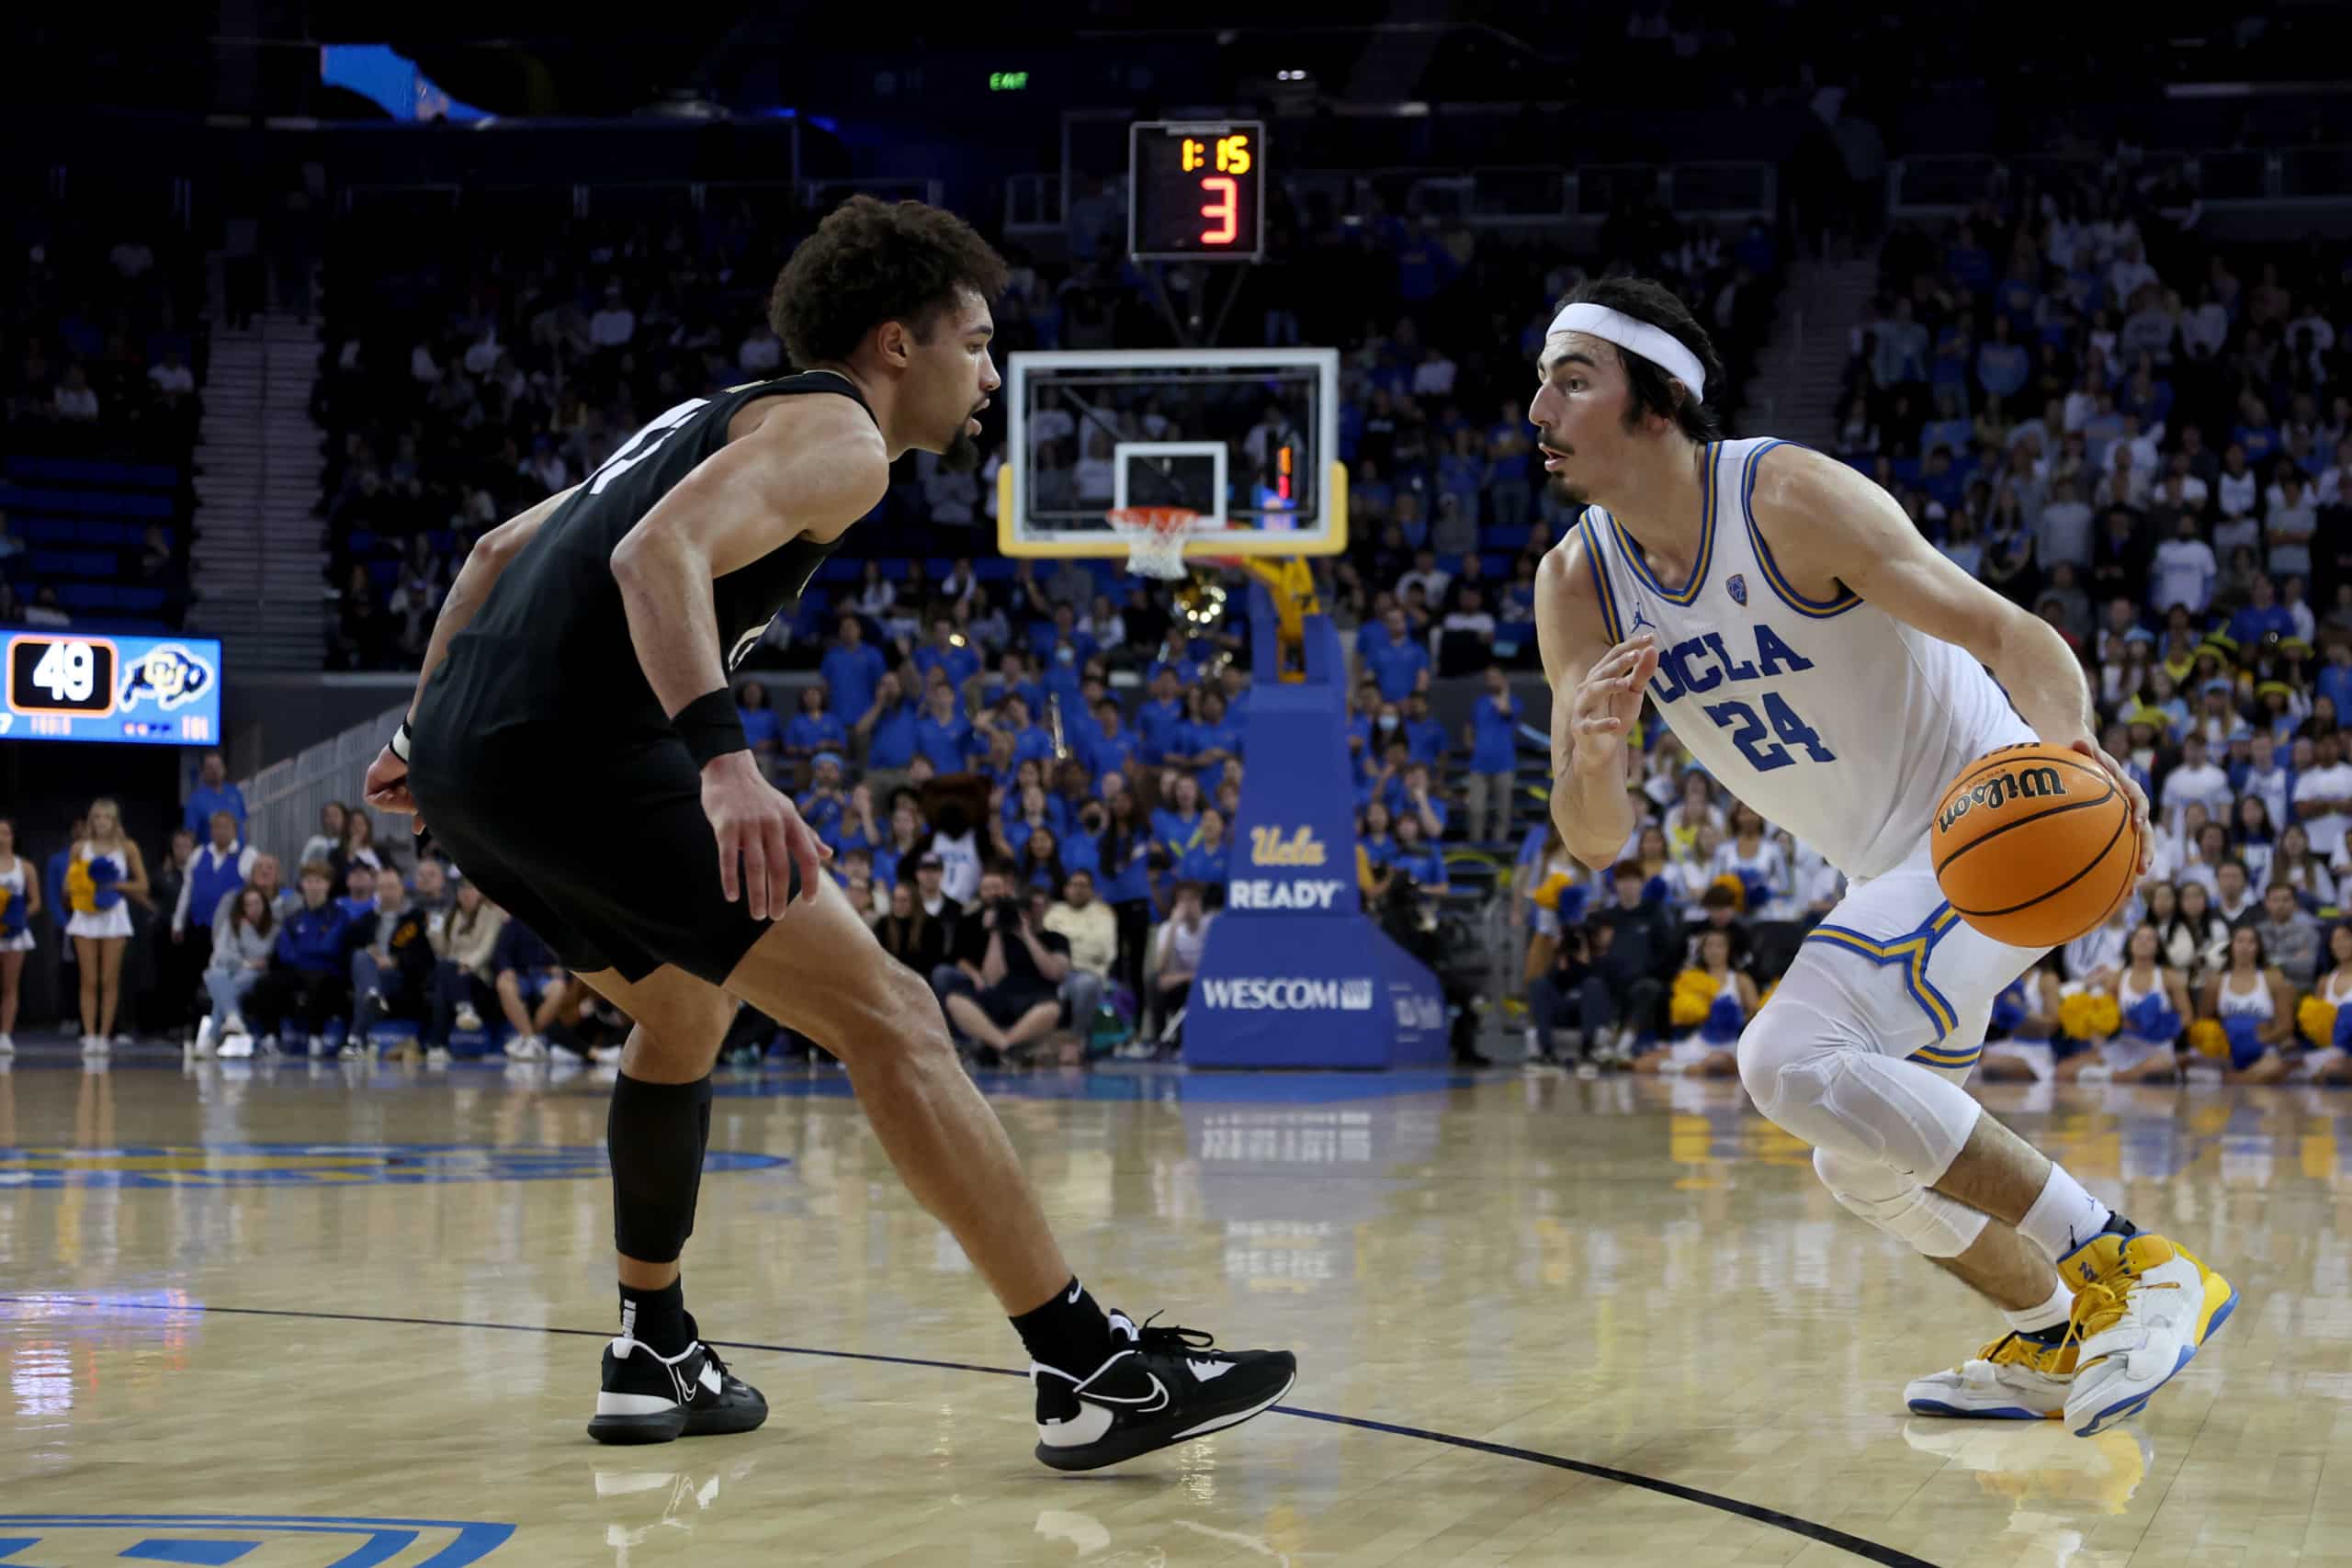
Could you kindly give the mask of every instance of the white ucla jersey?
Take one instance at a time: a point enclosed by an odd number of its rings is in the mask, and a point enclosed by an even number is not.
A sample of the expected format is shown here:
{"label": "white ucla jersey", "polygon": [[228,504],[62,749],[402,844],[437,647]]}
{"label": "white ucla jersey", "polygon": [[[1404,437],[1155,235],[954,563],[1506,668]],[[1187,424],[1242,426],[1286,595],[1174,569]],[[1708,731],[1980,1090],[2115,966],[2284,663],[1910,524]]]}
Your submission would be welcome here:
{"label": "white ucla jersey", "polygon": [[1781,576],[1748,510],[1759,458],[1781,441],[1758,438],[1713,443],[1703,479],[1701,548],[1688,581],[1669,590],[1656,578],[1632,537],[1602,507],[1589,507],[1578,524],[1611,640],[1651,631],[1661,651],[1651,699],[1693,758],[1737,797],[1855,879],[1879,875],[1899,866],[1926,836],[1941,793],[1967,763],[1999,747],[2036,739],[1989,673],[1964,650],[1903,624],[1840,585],[1831,599],[1807,600]]}

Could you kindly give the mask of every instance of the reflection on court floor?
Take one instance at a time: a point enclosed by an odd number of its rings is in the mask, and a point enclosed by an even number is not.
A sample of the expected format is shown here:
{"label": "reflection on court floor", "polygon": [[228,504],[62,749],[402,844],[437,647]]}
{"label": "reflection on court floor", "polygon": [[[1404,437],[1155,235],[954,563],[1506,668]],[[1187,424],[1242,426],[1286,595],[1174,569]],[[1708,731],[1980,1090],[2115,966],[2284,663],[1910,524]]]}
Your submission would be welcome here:
{"label": "reflection on court floor", "polygon": [[1105,1477],[1072,1481],[1035,1466],[1018,1349],[959,1252],[900,1190],[837,1072],[739,1075],[723,1087],[687,1278],[695,1311],[778,1412],[761,1434],[620,1453],[582,1435],[611,1311],[601,1086],[592,1077],[311,1067],[83,1070],[31,1054],[0,1085],[0,1565],[155,1561],[259,1565],[734,1562],[1235,1563],[2287,1563],[2352,1523],[2321,1474],[2352,1320],[2352,1093],[1994,1087],[1987,1102],[2129,1213],[2235,1265],[2252,1309],[2132,1426],[2085,1442],[2054,1428],[1910,1419],[1897,1398],[1906,1378],[1964,1356],[2000,1328],[1956,1286],[1836,1209],[1800,1146],[1750,1112],[1736,1085],[1458,1075],[1038,1074],[986,1084],[1081,1273],[1107,1303],[1300,1350],[1303,1379],[1285,1412]]}

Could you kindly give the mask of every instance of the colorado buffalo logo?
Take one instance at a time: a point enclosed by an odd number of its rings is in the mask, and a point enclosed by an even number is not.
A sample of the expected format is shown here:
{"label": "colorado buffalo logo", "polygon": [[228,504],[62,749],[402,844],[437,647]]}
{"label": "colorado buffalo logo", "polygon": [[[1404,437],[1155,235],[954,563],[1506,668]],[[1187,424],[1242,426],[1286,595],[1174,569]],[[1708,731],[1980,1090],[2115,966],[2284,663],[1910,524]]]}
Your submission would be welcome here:
{"label": "colorado buffalo logo", "polygon": [[1965,794],[1949,801],[1937,818],[1938,830],[1947,830],[1975,807],[1996,811],[2013,800],[2067,795],[2059,770],[2047,766],[2022,768],[2001,773],[1971,787]]}
{"label": "colorado buffalo logo", "polygon": [[143,697],[152,697],[162,710],[168,711],[196,699],[212,688],[217,677],[211,665],[185,647],[175,643],[161,643],[150,649],[142,658],[128,665],[119,704],[127,710]]}

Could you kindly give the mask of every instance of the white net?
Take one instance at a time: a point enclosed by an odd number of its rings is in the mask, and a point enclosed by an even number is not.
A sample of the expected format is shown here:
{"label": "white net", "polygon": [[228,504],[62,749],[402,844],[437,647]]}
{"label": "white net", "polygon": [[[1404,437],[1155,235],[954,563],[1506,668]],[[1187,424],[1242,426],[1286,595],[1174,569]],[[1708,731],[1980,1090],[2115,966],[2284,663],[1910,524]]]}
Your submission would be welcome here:
{"label": "white net", "polygon": [[1170,507],[1134,507],[1114,510],[1108,516],[1125,538],[1129,548],[1128,568],[1131,573],[1163,580],[1179,580],[1188,575],[1183,554],[1184,542],[1199,514],[1188,509]]}

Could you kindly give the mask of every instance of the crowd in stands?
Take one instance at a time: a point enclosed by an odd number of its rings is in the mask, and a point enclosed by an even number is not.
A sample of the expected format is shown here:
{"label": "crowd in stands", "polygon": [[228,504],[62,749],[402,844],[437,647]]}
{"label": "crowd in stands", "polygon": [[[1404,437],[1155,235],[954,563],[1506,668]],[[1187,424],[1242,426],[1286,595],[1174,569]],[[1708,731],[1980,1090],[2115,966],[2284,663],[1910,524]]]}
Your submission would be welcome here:
{"label": "crowd in stands", "polygon": [[[414,668],[456,565],[481,532],[593,472],[637,426],[683,400],[790,370],[763,319],[774,271],[814,219],[748,205],[669,224],[586,220],[499,233],[494,218],[429,243],[402,227],[345,220],[328,268],[327,344],[314,412],[330,436],[322,497],[336,608],[329,657],[335,668]],[[1359,551],[1325,586],[1347,624],[1374,619],[1408,564],[1428,548],[1450,575],[1479,557],[1458,591],[1441,577],[1411,614],[1476,627],[1508,610],[1515,563],[1537,522],[1559,528],[1558,504],[1543,500],[1522,412],[1528,372],[1556,299],[1586,273],[1545,247],[1502,242],[1457,221],[1375,206],[1368,220],[1348,223],[1320,209],[1276,212],[1275,261],[1252,277],[1252,340],[1268,345],[1342,344],[1340,457],[1351,465]],[[889,494],[821,576],[797,624],[779,626],[755,661],[811,663],[842,602],[870,597],[861,561],[876,562],[920,636],[934,598],[987,632],[1015,593],[991,543],[1001,440],[976,476],[945,472],[925,453],[904,459]],[[1730,374],[1717,406],[1734,412],[1770,321],[1781,269],[1774,239],[1760,222],[1736,235],[1679,223],[1660,206],[1627,200],[1604,231],[1601,261],[1675,280],[1718,338]],[[995,303],[995,352],[1169,344],[1147,276],[1104,246],[1086,246],[1064,267],[1040,267],[1014,251],[1010,286]],[[1029,455],[1041,486],[1082,463],[1069,442],[1046,442]],[[1105,580],[1109,606],[1078,599],[1080,616],[1133,613],[1130,595]],[[980,579],[941,585],[936,574],[958,557],[977,560]]]}
{"label": "crowd in stands", "polygon": [[113,206],[36,201],[15,204],[3,219],[10,242],[0,256],[0,624],[66,625],[77,620],[141,620],[178,626],[189,603],[188,461],[200,412],[199,388],[208,344],[198,316],[203,271],[191,238],[159,214],[145,221]]}
{"label": "crowd in stands", "polygon": [[[2170,1079],[2185,1071],[2260,1081],[2342,1076],[2352,1028],[2352,937],[2343,917],[2352,863],[2352,736],[2341,725],[2352,691],[2352,517],[2345,486],[2352,446],[2352,346],[2340,340],[2352,276],[2318,249],[2241,253],[2205,243],[2171,192],[2120,180],[2098,190],[2006,183],[1942,232],[1901,229],[1883,253],[1883,293],[1854,340],[1840,455],[1884,486],[1948,558],[2047,619],[2084,660],[2110,753],[2125,761],[2155,807],[2155,871],[2108,925],[2066,946],[2002,999],[1987,1076]],[[1714,789],[1651,719],[1652,743],[1635,785],[1643,829],[1610,875],[1587,879],[1552,840],[1525,846],[1516,905],[1527,931],[1531,1042],[1548,1058],[1571,1030],[1581,1063],[1730,1072],[1729,1045],[1808,925],[1839,896],[1837,872]],[[1717,973],[1709,950],[1727,945],[1737,987]]]}

